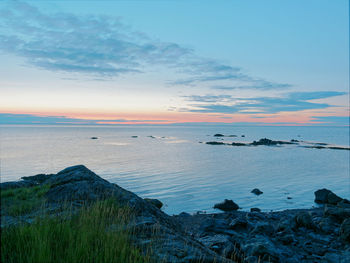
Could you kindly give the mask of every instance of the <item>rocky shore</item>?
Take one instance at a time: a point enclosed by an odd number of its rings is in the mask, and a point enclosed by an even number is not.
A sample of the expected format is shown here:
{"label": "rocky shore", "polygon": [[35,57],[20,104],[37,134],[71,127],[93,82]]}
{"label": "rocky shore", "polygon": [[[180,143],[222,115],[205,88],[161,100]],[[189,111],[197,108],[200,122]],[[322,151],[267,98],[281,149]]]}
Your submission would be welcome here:
{"label": "rocky shore", "polygon": [[[141,249],[147,244],[152,243],[153,254],[156,261],[169,262],[303,262],[321,262],[338,263],[350,262],[350,202],[325,189],[321,189],[315,192],[315,201],[321,205],[317,208],[288,210],[276,212],[260,212],[258,208],[249,212],[239,211],[238,206],[231,199],[215,206],[224,211],[213,214],[194,214],[182,213],[178,215],[170,216],[161,211],[162,203],[155,199],[143,199],[133,193],[103,179],[82,165],[67,168],[56,174],[41,174],[27,177],[23,177],[21,181],[1,183],[1,192],[11,189],[36,187],[48,189],[43,193],[46,212],[53,216],[60,216],[64,211],[64,204],[69,203],[73,209],[78,209],[84,204],[111,197],[117,198],[119,204],[131,207],[133,212],[133,220],[126,226],[133,229],[133,235],[132,242]],[[36,217],[40,216],[38,210],[33,209],[23,214],[15,216],[10,213],[11,204],[5,204],[2,197],[1,206],[1,228],[16,227],[19,223],[31,224]]]}

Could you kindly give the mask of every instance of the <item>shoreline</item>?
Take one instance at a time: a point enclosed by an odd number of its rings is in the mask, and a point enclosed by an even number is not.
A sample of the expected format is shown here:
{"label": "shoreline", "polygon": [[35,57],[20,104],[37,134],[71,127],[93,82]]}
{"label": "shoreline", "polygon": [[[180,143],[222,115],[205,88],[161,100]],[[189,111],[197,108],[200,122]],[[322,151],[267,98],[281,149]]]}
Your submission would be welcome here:
{"label": "shoreline", "polygon": [[[185,212],[171,216],[161,211],[162,202],[155,199],[142,199],[135,194],[105,180],[83,166],[79,165],[67,168],[56,174],[41,174],[34,176],[24,177],[21,181],[1,183],[1,192],[11,189],[28,188],[36,187],[40,189],[47,186],[47,191],[43,195],[47,203],[47,211],[54,215],[62,208],[62,203],[68,201],[73,207],[80,209],[82,203],[100,200],[112,195],[122,205],[132,207],[135,218],[133,226],[140,230],[135,233],[134,242],[136,246],[149,242],[152,237],[138,233],[150,233],[155,225],[162,230],[157,235],[157,241],[153,246],[155,257],[159,257],[168,262],[184,262],[200,260],[199,256],[206,262],[252,262],[316,262],[350,262],[350,202],[337,196],[328,190],[322,188],[318,202],[323,203],[323,207],[304,209],[291,209],[280,211],[266,212],[252,211],[238,211],[234,205],[229,212],[226,208],[220,213],[205,213],[189,214]],[[31,224],[37,215],[37,211],[33,210],[20,216],[10,216],[3,203],[5,199],[2,196],[1,221],[1,229],[17,225],[23,222]]]}

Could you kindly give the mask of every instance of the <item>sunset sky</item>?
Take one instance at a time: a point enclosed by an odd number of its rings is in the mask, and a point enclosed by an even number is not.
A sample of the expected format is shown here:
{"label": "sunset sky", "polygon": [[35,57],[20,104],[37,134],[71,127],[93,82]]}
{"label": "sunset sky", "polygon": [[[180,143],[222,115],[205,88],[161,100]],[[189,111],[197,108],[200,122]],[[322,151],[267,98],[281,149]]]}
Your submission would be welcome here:
{"label": "sunset sky", "polygon": [[349,125],[349,8],[347,0],[286,0],[187,1],[186,0],[128,1],[0,1],[0,124],[28,124],[32,123],[53,124],[160,124],[190,122],[211,122],[292,125]]}

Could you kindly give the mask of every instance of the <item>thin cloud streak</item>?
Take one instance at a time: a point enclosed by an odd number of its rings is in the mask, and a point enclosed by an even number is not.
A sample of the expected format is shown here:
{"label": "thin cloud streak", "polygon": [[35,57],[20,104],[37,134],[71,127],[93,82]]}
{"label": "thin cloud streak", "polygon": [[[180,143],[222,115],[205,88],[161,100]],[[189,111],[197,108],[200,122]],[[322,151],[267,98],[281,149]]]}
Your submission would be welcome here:
{"label": "thin cloud streak", "polygon": [[72,118],[64,116],[42,116],[27,114],[20,114],[0,113],[0,124],[59,124],[86,124],[90,125],[103,124],[118,124],[131,123],[135,124],[154,123],[168,123],[168,120],[139,120],[117,119],[92,119]]}
{"label": "thin cloud streak", "polygon": [[229,95],[210,95],[200,96],[194,95],[185,97],[189,102],[193,102],[188,106],[195,107],[195,109],[187,109],[188,112],[213,113],[220,113],[231,114],[235,113],[248,114],[260,114],[258,113],[272,114],[282,112],[296,112],[306,110],[323,109],[334,106],[326,103],[310,102],[310,100],[323,99],[348,94],[344,92],[326,91],[320,92],[294,92],[285,94],[280,97],[267,97],[245,98],[239,98]]}

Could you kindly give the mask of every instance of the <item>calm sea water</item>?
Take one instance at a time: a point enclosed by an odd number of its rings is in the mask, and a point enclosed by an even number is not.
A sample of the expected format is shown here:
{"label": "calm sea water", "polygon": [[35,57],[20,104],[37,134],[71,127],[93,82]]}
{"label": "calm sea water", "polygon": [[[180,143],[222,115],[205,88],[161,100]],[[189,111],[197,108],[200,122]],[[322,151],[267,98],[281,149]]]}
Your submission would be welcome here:
{"label": "calm sea water", "polygon": [[[203,211],[212,212],[212,206],[226,198],[233,200],[246,210],[256,206],[266,211],[296,208],[308,208],[313,206],[314,191],[325,186],[344,198],[350,198],[349,151],[324,149],[308,149],[294,146],[272,147],[261,146],[257,147],[237,147],[205,145],[198,142],[215,140],[213,134],[218,133],[242,135],[246,137],[224,138],[228,141],[252,141],[265,137],[276,140],[286,140],[295,139],[349,146],[349,127],[273,127],[201,126],[169,126],[120,126],[116,127],[38,126],[0,126],[1,181],[13,181],[21,177],[42,173],[55,173],[68,166],[83,164],[104,178],[144,197],[159,198],[165,205],[165,213],[174,214],[184,211],[189,212]],[[265,193],[257,197],[249,192],[257,187]],[[99,140],[91,140],[91,136],[97,136]],[[156,138],[147,137],[151,135]]]}

